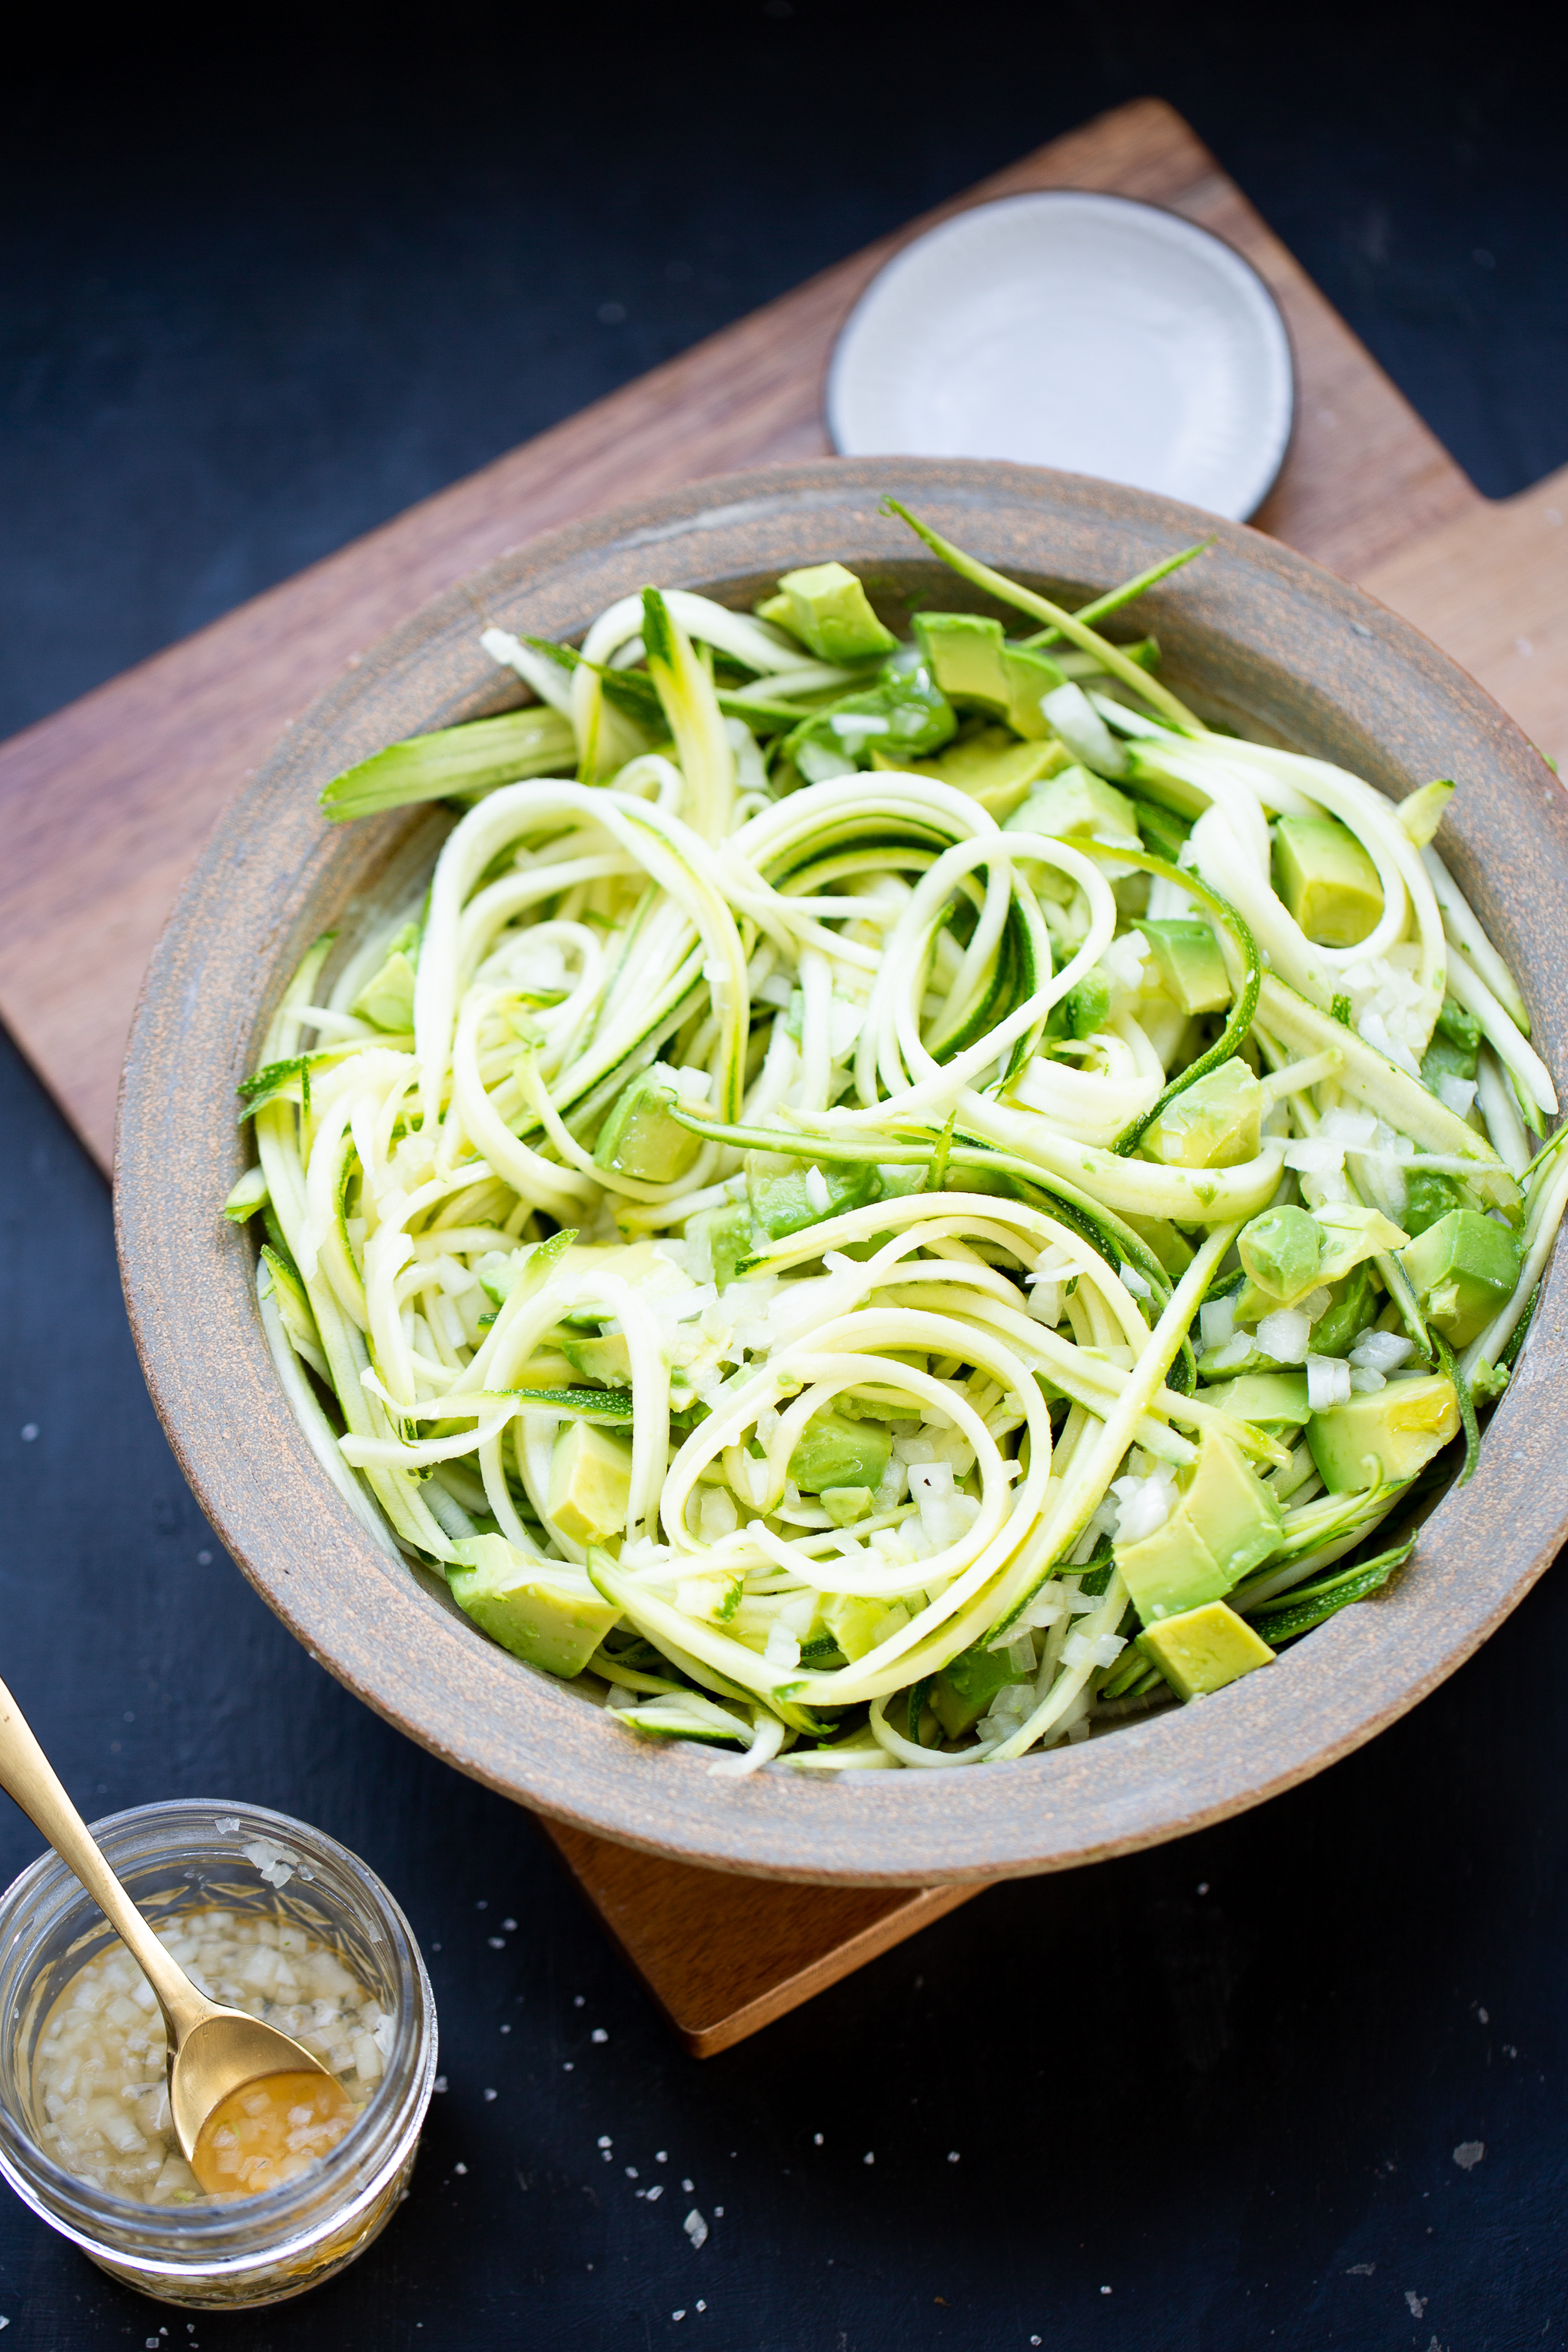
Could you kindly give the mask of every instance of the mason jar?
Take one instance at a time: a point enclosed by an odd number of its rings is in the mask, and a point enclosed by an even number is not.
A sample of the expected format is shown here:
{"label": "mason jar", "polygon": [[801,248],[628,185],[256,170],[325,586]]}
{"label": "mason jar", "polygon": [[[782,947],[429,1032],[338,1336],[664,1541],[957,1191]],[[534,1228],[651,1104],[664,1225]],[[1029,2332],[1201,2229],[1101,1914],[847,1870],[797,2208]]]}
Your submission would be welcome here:
{"label": "mason jar", "polygon": [[[195,2308],[244,2309],[291,2298],[345,2268],[377,2237],[405,2193],[437,2071],[437,2022],[430,1981],[404,1913],[367,1864],[322,1832],[269,1810],[236,1803],[181,1801],[123,1811],[91,1825],[110,1864],[155,1930],[178,1915],[215,1909],[298,1927],[334,1953],[394,2022],[382,2077],[354,2125],[326,2158],[296,2179],[267,2193],[180,2206],[134,2202],[66,2172],[37,2141],[34,2074],[39,2038],[54,2004],[77,1971],[114,1941],[112,1930],[62,1861],[48,1852],[22,1873],[0,1898],[0,2173],[31,2210],[116,2278],[163,2302]],[[242,1849],[258,1842],[281,1851],[289,1874],[281,1887],[264,1880]]]}

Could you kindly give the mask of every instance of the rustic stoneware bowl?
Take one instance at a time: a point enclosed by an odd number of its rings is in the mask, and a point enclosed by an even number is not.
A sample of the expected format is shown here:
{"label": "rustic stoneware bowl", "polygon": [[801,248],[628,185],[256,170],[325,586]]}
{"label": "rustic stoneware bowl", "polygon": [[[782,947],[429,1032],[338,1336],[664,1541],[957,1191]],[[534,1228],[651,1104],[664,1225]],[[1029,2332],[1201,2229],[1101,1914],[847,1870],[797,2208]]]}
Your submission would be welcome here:
{"label": "rustic stoneware bowl", "polygon": [[878,506],[889,490],[991,563],[1081,597],[1212,531],[1213,551],[1142,602],[1137,626],[1158,631],[1171,679],[1208,710],[1349,766],[1395,797],[1437,774],[1460,780],[1444,845],[1489,929],[1521,976],[1547,1062],[1568,1069],[1562,927],[1568,902],[1568,799],[1503,711],[1416,632],[1342,582],[1268,539],[1163,499],[1097,481],[994,463],[826,462],[717,480],[556,534],[498,561],[377,646],[296,725],[227,812],[183,893],[149,971],[125,1068],[119,1140],[118,1211],[123,1278],[141,1359],[169,1437],[210,1519],[257,1588],[317,1660],[436,1755],[531,1807],[635,1847],[745,1874],[865,1884],[952,1882],[1065,1867],[1152,1843],[1214,1822],[1304,1780],[1394,1721],[1468,1656],[1549,1563],[1568,1525],[1568,1405],[1562,1328],[1568,1265],[1561,1255],[1473,1481],[1428,1520],[1410,1565],[1384,1596],[1341,1613],[1268,1669],[1198,1705],[997,1770],[711,1779],[700,1756],[638,1742],[582,1697],[489,1644],[459,1616],[438,1580],[391,1562],[372,1545],[314,1463],[277,1385],[253,1301],[254,1240],[218,1213],[247,1158],[233,1088],[250,1068],[279,990],[306,946],[432,841],[427,811],[332,829],[316,809],[327,780],[390,741],[504,707],[518,697],[477,642],[485,624],[567,639],[613,600],[647,582],[702,588],[742,606],[787,567],[836,556],[865,572],[888,612],[921,588],[974,603]]}

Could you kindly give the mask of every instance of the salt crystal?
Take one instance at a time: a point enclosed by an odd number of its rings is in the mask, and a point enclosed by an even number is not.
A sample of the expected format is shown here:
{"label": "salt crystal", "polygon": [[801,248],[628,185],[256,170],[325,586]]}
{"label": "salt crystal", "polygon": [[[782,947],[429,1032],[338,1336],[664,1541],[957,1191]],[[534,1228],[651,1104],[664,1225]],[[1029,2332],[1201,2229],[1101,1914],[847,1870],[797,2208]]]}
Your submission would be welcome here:
{"label": "salt crystal", "polygon": [[694,2208],[687,2216],[682,2226],[694,2249],[700,2249],[706,2242],[710,2233],[708,2223],[700,2210]]}
{"label": "salt crystal", "polygon": [[1485,2153],[1485,2144],[1478,2140],[1467,2140],[1457,2145],[1452,2152],[1453,2160],[1457,2166],[1468,2172],[1481,2161]]}

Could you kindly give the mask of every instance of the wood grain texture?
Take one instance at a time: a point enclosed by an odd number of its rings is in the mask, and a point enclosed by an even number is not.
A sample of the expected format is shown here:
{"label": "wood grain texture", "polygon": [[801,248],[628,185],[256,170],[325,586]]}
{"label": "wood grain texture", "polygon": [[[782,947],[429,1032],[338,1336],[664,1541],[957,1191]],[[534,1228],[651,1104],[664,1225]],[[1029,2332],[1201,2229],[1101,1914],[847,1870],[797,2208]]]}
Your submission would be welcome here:
{"label": "wood grain texture", "polygon": [[1568,467],[1511,499],[1459,513],[1415,545],[1387,557],[1364,572],[1363,585],[1420,628],[1491,692],[1541,749],[1568,769]]}
{"label": "wood grain texture", "polygon": [[825,1990],[982,1891],[970,1885],[892,1893],[835,1886],[811,1890],[721,1874],[659,1860],[547,1821],[542,1825],[580,1888],[692,2056],[715,2056]]}
{"label": "wood grain texture", "polygon": [[1280,299],[1296,351],[1300,389],[1296,435],[1279,482],[1258,520],[1261,527],[1353,577],[1424,531],[1485,513],[1486,503],[1177,114],[1151,99],[1125,107],[1061,139],[463,480],[10,741],[0,752],[0,824],[9,852],[0,871],[0,1013],[100,1164],[109,1164],[115,1094],[132,1008],[153,943],[217,814],[291,721],[355,656],[437,593],[512,546],[570,519],[730,469],[825,454],[820,384],[838,328],[870,278],[900,244],[967,205],[1034,188],[1084,186],[1165,205],[1226,238],[1258,268]]}

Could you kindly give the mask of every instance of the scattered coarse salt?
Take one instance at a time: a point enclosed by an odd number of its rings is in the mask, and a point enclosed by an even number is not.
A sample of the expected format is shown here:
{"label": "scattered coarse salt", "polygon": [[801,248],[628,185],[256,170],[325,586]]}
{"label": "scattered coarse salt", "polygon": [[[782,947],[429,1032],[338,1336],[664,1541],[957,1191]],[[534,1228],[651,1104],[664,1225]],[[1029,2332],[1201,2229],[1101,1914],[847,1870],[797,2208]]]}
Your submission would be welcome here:
{"label": "scattered coarse salt", "polygon": [[613,2146],[613,2141],[611,2137],[607,2135],[600,2135],[595,2143],[600,2149],[610,2149]]}
{"label": "scattered coarse salt", "polygon": [[591,2042],[595,2044],[603,2044],[607,2042],[609,2037],[606,2030],[601,2027],[593,2030],[590,2038]]}
{"label": "scattered coarse salt", "polygon": [[1467,2140],[1457,2145],[1452,2151],[1452,2158],[1455,2164],[1468,2172],[1475,2168],[1485,2156],[1485,2144],[1479,2140]]}
{"label": "scattered coarse salt", "polygon": [[499,2096],[495,2088],[488,2087],[484,2089],[483,2095],[485,2102],[492,2102]]}
{"label": "scattered coarse salt", "polygon": [[947,2161],[951,2164],[956,2164],[961,2160],[959,2152],[955,2150],[948,2152]]}
{"label": "scattered coarse salt", "polygon": [[874,2165],[875,2159],[874,2152],[868,2151],[863,2158],[863,2163],[868,2166]]}
{"label": "scattered coarse salt", "polygon": [[456,2175],[466,2176],[468,2168],[464,2162],[459,2161],[454,2165],[453,2170]]}
{"label": "scattered coarse salt", "polygon": [[700,2249],[706,2242],[710,2233],[708,2222],[700,2211],[694,2208],[687,2214],[682,2226],[694,2249]]}
{"label": "scattered coarse salt", "polygon": [[434,2092],[437,2094],[445,2094],[448,2087],[447,2075],[442,2074],[437,2075],[433,2086]]}
{"label": "scattered coarse salt", "polygon": [[216,1816],[214,1820],[214,1828],[221,1834],[231,1834],[237,1831],[240,1826],[239,1818],[232,1816]]}

